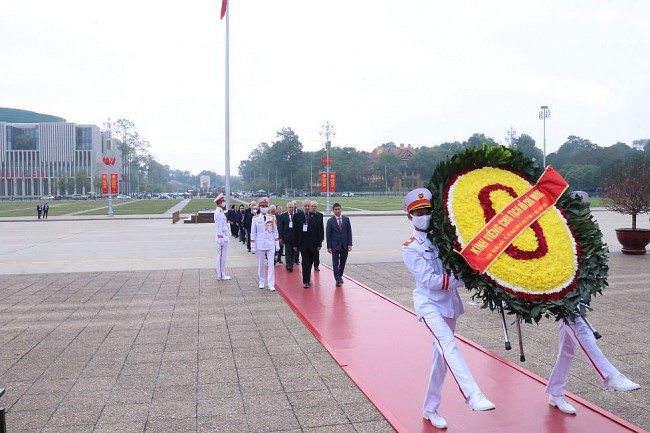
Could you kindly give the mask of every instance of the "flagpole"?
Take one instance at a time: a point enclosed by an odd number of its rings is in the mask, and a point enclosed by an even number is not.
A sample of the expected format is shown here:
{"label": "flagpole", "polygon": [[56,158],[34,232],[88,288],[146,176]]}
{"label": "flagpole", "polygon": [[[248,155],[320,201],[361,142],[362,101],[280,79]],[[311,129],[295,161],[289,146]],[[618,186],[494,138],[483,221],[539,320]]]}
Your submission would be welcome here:
{"label": "flagpole", "polygon": [[[231,195],[230,186],[230,123],[229,100],[229,12],[231,4],[228,4],[226,11],[226,17],[225,60],[225,167],[226,189],[225,193],[226,199],[226,208],[230,209],[230,199]],[[228,1],[232,4],[232,0]]]}

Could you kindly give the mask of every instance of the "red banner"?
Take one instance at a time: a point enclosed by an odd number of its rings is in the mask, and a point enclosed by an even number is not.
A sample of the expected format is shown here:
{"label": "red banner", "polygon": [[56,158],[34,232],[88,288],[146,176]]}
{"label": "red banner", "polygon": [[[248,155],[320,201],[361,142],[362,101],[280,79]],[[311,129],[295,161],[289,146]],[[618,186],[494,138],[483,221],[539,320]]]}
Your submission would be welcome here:
{"label": "red banner", "polygon": [[[328,191],[327,186],[327,172],[320,172],[320,192],[325,193]],[[336,173],[331,171],[329,173],[329,193],[336,192]]]}
{"label": "red banner", "polygon": [[325,193],[327,192],[327,173],[325,172],[321,172],[320,175],[320,192]]}
{"label": "red banner", "polygon": [[515,239],[519,234],[537,220],[549,209],[553,206],[568,187],[567,182],[549,165],[536,184],[523,194],[515,199],[493,217],[473,238],[460,253],[471,267],[479,273],[483,273]]}
{"label": "red banner", "polygon": [[108,177],[107,173],[102,173],[101,178],[101,193],[104,194],[108,194]]}
{"label": "red banner", "polygon": [[117,194],[118,192],[118,173],[111,173],[110,176],[110,186],[111,194]]}
{"label": "red banner", "polygon": [[330,172],[330,186],[329,188],[330,192],[336,192],[336,173],[331,171]]}

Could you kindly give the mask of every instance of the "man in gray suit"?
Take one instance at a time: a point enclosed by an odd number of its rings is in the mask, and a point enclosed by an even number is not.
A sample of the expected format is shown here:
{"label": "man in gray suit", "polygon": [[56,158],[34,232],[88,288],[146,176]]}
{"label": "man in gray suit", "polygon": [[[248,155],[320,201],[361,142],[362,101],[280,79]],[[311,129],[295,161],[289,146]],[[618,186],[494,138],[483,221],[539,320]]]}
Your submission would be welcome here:
{"label": "man in gray suit", "polygon": [[343,283],[342,277],[348,255],[352,248],[352,231],[350,221],[348,217],[342,215],[341,205],[338,203],[334,203],[333,208],[334,215],[327,220],[326,233],[327,250],[332,255],[333,271],[337,288]]}

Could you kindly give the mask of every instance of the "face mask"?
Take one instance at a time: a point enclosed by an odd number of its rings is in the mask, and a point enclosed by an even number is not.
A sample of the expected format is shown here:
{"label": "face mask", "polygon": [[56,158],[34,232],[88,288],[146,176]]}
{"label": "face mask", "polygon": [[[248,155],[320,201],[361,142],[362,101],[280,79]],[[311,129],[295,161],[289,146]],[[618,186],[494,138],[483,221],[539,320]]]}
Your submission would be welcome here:
{"label": "face mask", "polygon": [[266,214],[268,211],[268,207],[261,207],[260,210],[262,214]]}
{"label": "face mask", "polygon": [[428,230],[432,215],[428,214],[427,215],[417,216],[412,216],[412,221],[415,228],[422,230]]}
{"label": "face mask", "polygon": [[219,206],[223,209],[226,209],[226,205],[225,203],[221,203]]}

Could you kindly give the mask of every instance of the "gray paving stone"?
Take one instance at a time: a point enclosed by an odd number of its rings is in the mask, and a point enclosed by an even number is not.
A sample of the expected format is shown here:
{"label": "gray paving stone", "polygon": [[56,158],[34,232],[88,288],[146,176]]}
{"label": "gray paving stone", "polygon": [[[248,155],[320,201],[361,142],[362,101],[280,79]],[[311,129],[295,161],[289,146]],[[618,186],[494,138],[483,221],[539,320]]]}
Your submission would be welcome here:
{"label": "gray paving stone", "polygon": [[[278,294],[257,289],[253,255],[243,255],[242,265],[231,268],[232,282],[215,282],[213,269],[117,269],[43,274],[0,274],[0,384],[8,389],[1,402],[8,408],[9,433],[95,432],[244,432],[267,431],[304,432],[389,432],[393,430]],[[646,429],[650,428],[647,408],[650,404],[650,357],[646,331],[650,324],[648,286],[650,279],[650,257],[627,257],[614,253],[611,260],[610,285],[594,302],[590,321],[605,335],[598,344],[620,370],[642,384],[642,390],[621,394],[604,389],[586,363],[577,357],[571,372],[569,390]],[[348,275],[411,308],[411,278],[398,258],[369,264],[355,251],[346,268]],[[493,313],[480,309],[463,293],[467,313],[459,322],[459,333],[519,364],[517,351],[504,352],[500,325]],[[524,328],[527,360],[522,366],[545,378],[553,365],[557,343],[557,324],[546,322]],[[242,245],[234,244],[232,252],[234,259]]]}

